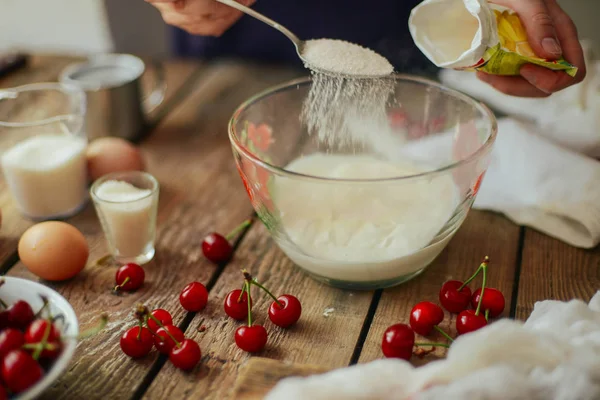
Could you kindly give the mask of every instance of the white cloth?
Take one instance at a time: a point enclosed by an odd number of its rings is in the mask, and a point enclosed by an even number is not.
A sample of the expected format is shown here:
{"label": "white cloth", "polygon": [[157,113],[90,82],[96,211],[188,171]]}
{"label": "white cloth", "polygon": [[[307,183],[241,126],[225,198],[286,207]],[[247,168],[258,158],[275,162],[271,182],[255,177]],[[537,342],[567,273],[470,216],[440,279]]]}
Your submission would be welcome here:
{"label": "white cloth", "polygon": [[[595,247],[600,241],[600,161],[591,158],[560,146],[539,135],[539,129],[535,124],[508,118],[498,120],[498,134],[490,159],[490,163],[473,206],[477,209],[489,210],[502,213],[517,224],[531,227],[574,246],[585,248]],[[440,160],[445,165],[451,161],[448,150],[455,139],[452,131],[397,145],[388,142],[387,155],[405,158],[424,163],[433,160]],[[462,191],[470,189],[462,187]]]}
{"label": "white cloth", "polygon": [[493,158],[473,208],[491,210],[502,213],[518,224],[529,226],[574,246],[585,248],[595,247],[600,241],[600,162],[585,156],[600,157],[600,61],[595,60],[590,43],[583,41],[583,45],[588,69],[587,75],[583,82],[543,99],[520,98],[506,95],[479,80],[473,73],[450,70],[443,70],[440,74],[441,82],[448,86],[466,93],[486,103],[492,108],[510,116],[499,122],[498,138],[493,153]]}
{"label": "white cloth", "polygon": [[586,78],[580,84],[572,86],[547,98],[520,98],[504,94],[478,79],[474,73],[454,70],[441,70],[440,79],[444,85],[463,92],[488,104],[491,108],[513,117],[529,120],[537,125],[539,134],[567,148],[595,157],[600,157],[600,61],[595,60],[590,43],[583,41],[582,45],[585,51],[587,70]]}
{"label": "white cloth", "polygon": [[588,304],[578,300],[568,302],[546,301],[536,303],[534,310],[525,323],[506,319],[500,320],[472,333],[458,337],[449,350],[446,358],[417,368],[404,360],[385,359],[305,378],[295,377],[284,379],[267,395],[266,400],[380,400],[441,400],[509,400],[513,399],[544,400],[591,400],[600,398],[600,291]]}
{"label": "white cloth", "polygon": [[515,223],[532,227],[551,236],[577,247],[590,248],[595,247],[600,241],[600,162],[559,146],[537,135],[538,129],[534,125],[508,118],[499,120],[498,136],[492,154],[491,161],[473,208],[496,211],[504,214]]}

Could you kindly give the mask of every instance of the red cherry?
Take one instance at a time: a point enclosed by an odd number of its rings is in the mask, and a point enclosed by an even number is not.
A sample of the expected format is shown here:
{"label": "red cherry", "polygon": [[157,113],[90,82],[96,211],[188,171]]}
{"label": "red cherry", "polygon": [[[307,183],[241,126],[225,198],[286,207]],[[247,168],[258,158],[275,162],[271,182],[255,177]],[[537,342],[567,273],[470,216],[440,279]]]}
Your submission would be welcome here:
{"label": "red cherry", "polygon": [[116,284],[115,290],[133,291],[139,289],[143,285],[145,277],[145,272],[143,268],[137,264],[133,263],[129,263],[120,267],[116,272],[115,278]]}
{"label": "red cherry", "polygon": [[232,247],[228,240],[223,236],[214,232],[205,237],[202,243],[202,250],[205,257],[211,261],[218,264],[223,263],[229,260],[233,251]]}
{"label": "red cherry", "polygon": [[273,301],[269,308],[268,314],[270,319],[274,324],[283,328],[287,328],[297,322],[300,318],[302,309],[300,301],[294,296],[289,294],[285,294],[278,297],[277,299],[282,305],[281,307],[277,302]]}
{"label": "red cherry", "polygon": [[[156,309],[149,313],[161,322],[163,326],[168,325],[172,325],[173,323],[172,317],[170,313],[163,309]],[[149,329],[155,334],[160,327],[152,318],[148,318],[147,324]]]}
{"label": "red cherry", "polygon": [[[503,293],[496,289],[486,287],[484,293],[481,305],[480,311],[484,312],[488,310],[489,317],[494,318],[502,314],[504,310],[505,306],[505,299]],[[481,288],[479,288],[473,293],[471,303],[474,309],[476,309],[480,298],[481,292]]]}
{"label": "red cherry", "polygon": [[439,300],[442,306],[448,311],[452,313],[459,313],[467,308],[470,302],[471,296],[471,291],[468,286],[464,286],[460,291],[458,289],[463,285],[462,281],[451,280],[444,283],[439,293]]}
{"label": "red cherry", "polygon": [[475,331],[487,325],[487,322],[484,316],[480,314],[476,315],[474,310],[465,310],[460,313],[457,318],[456,323],[456,329],[459,334],[463,334]]}
{"label": "red cherry", "polygon": [[413,307],[410,316],[410,325],[414,332],[424,336],[429,335],[434,328],[436,326],[442,322],[444,318],[443,310],[436,304],[429,302],[420,302]]}
{"label": "red cherry", "polygon": [[174,347],[169,354],[169,358],[173,365],[178,368],[184,370],[191,370],[197,365],[201,358],[201,350],[198,344],[194,341],[190,339],[184,339],[181,343],[180,347]]}
{"label": "red cherry", "polygon": [[8,398],[6,391],[6,390],[1,384],[0,387],[0,400],[7,400]]}
{"label": "red cherry", "polygon": [[238,347],[246,352],[253,353],[261,351],[266,344],[268,336],[266,329],[260,325],[254,325],[252,326],[242,326],[238,328],[235,333],[235,341]]}
{"label": "red cherry", "polygon": [[[156,335],[154,337],[154,344],[159,352],[165,354],[169,354],[170,352],[176,345],[175,341],[170,337],[173,336],[180,344],[185,338],[183,332],[175,326],[171,325],[166,325],[162,328],[160,328],[156,331]],[[171,336],[168,336],[170,332]]]}
{"label": "red cherry", "polygon": [[128,356],[134,358],[138,358],[146,356],[151,350],[153,346],[153,335],[150,330],[144,327],[135,326],[127,330],[121,337],[120,342],[120,346],[123,352]]}
{"label": "red cherry", "polygon": [[23,330],[33,321],[34,317],[34,313],[30,305],[26,301],[20,300],[15,302],[12,306],[8,308],[9,316],[9,326],[17,328]]}
{"label": "red cherry", "polygon": [[34,360],[30,354],[22,350],[13,350],[6,355],[2,361],[2,365],[1,367],[3,380],[6,384],[8,389],[14,393],[20,393],[28,389],[41,379],[43,375],[43,370],[36,360]]}
{"label": "red cherry", "polygon": [[39,357],[46,358],[56,358],[60,352],[60,332],[50,321],[43,319],[37,319],[30,324],[25,332],[25,342],[30,344],[41,343],[44,337],[48,325],[51,325],[47,339],[47,343],[51,344],[56,348],[52,350],[44,349]]}
{"label": "red cherry", "polygon": [[206,307],[208,299],[208,292],[206,288],[202,283],[198,282],[192,282],[185,286],[180,294],[179,299],[180,303],[184,309],[190,312],[196,312],[200,311]]}
{"label": "red cherry", "polygon": [[10,327],[10,313],[6,310],[0,312],[0,330]]}
{"label": "red cherry", "polygon": [[392,358],[399,358],[407,360],[411,358],[415,341],[415,335],[412,329],[407,324],[396,324],[389,327],[384,333],[382,343],[382,350],[385,357]]}
{"label": "red cherry", "polygon": [[25,343],[25,339],[23,333],[16,329],[12,328],[8,328],[0,332],[0,360],[6,356],[10,351],[18,349]]}
{"label": "red cherry", "polygon": [[[228,294],[225,299],[224,304],[224,309],[227,314],[232,318],[240,321],[245,319],[248,315],[248,294],[246,291],[240,300],[240,296],[242,292],[241,289],[235,289]],[[250,305],[252,305],[252,299],[250,296]]]}

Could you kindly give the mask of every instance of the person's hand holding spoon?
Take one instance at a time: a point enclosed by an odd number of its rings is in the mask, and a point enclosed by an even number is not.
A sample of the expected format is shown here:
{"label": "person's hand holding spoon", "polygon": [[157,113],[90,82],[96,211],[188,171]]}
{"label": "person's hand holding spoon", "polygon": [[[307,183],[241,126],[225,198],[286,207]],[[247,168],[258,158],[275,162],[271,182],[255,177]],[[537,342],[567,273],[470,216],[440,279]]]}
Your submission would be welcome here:
{"label": "person's hand holding spoon", "polygon": [[[190,34],[208,36],[220,36],[230,28],[243,14],[242,12],[226,5],[220,3],[215,0],[145,0],[159,10],[163,19],[167,24],[176,26],[186,31]],[[247,6],[254,4],[256,0],[239,0],[240,3]]]}

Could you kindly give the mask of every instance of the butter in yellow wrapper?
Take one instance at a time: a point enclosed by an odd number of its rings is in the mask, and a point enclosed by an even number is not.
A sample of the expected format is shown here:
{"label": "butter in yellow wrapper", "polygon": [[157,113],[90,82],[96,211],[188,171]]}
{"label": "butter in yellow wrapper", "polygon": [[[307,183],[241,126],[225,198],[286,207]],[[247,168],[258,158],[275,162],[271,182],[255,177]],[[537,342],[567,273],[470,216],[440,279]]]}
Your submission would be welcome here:
{"label": "butter in yellow wrapper", "polygon": [[561,70],[572,76],[576,76],[577,68],[563,59],[555,60],[542,59],[535,54],[528,41],[526,32],[517,14],[510,10],[490,4],[485,0],[425,0],[413,9],[409,21],[409,28],[413,39],[418,48],[438,67],[462,70],[480,70],[490,74],[501,75],[518,75],[521,67],[528,62],[553,70]]}

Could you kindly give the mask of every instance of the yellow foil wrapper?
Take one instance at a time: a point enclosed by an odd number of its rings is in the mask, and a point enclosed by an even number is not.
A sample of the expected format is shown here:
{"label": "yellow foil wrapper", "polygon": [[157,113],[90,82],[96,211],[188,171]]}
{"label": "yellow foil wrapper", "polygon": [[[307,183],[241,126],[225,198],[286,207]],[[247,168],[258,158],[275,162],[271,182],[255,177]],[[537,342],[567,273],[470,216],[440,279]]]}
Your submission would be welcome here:
{"label": "yellow foil wrapper", "polygon": [[438,67],[462,70],[480,70],[490,74],[501,75],[518,75],[522,66],[527,63],[535,64],[553,70],[561,70],[572,76],[576,76],[577,68],[563,59],[553,61],[541,58],[536,55],[528,42],[526,32],[517,14],[510,10],[491,5],[485,0],[425,0],[412,10],[409,22],[409,28],[414,41],[418,48]]}
{"label": "yellow foil wrapper", "polygon": [[527,63],[531,63],[554,70],[561,70],[573,77],[576,75],[578,69],[563,58],[553,61],[546,60],[536,56],[527,39],[527,35],[519,17],[513,12],[493,10],[496,17],[499,44],[486,50],[482,58],[483,64],[471,69],[480,70],[490,74],[503,75],[518,75],[521,67]]}

